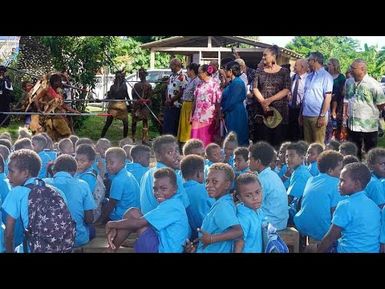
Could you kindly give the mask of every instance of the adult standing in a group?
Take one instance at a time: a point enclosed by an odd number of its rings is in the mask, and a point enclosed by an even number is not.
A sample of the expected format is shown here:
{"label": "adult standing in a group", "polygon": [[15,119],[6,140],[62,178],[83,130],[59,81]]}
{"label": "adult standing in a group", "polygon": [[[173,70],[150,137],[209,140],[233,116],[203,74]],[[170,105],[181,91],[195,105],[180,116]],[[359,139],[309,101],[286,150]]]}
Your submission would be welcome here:
{"label": "adult standing in a group", "polygon": [[247,113],[245,107],[243,103],[246,98],[246,87],[244,81],[239,77],[242,73],[239,63],[233,61],[226,64],[226,75],[230,80],[229,85],[223,90],[222,95],[221,105],[225,118],[225,122],[228,132],[233,131],[237,134],[238,142],[240,146],[248,146],[249,144],[248,130],[246,129],[247,125]]}
{"label": "adult standing in a group", "polygon": [[358,156],[361,160],[362,142],[364,142],[364,148],[366,153],[372,148],[377,146],[378,130],[379,113],[385,106],[385,98],[383,90],[378,82],[367,74],[367,65],[365,61],[361,59],[356,59],[351,65],[351,72],[353,77],[346,80],[345,94],[343,114],[344,121],[347,120],[348,128],[348,139],[356,144],[358,149]]}
{"label": "adult standing in a group", "polygon": [[302,108],[299,118],[300,125],[303,124],[304,130],[304,138],[306,142],[311,143],[316,142],[324,145],[327,121],[328,119],[328,111],[330,106],[332,90],[333,90],[333,78],[324,68],[323,64],[324,58],[320,52],[312,52],[308,58],[309,67],[311,71],[307,77],[305,84],[305,90]]}
{"label": "adult standing in a group", "polygon": [[222,92],[221,91],[219,83],[211,77],[214,72],[213,66],[205,64],[199,67],[198,76],[201,81],[197,86],[194,93],[195,103],[192,114],[192,121],[191,138],[200,139],[206,147],[210,143],[215,141],[215,137],[219,135],[220,111],[220,105]]}
{"label": "adult standing in a group", "polygon": [[183,72],[182,67],[181,61],[175,58],[170,61],[170,68],[172,72],[170,76],[167,88],[166,94],[166,98],[164,110],[164,117],[162,134],[170,134],[176,137],[178,132],[178,128],[181,108],[182,105],[180,100],[183,94],[183,90],[184,90],[187,84],[187,75]]}
{"label": "adult standing in a group", "polygon": [[[256,72],[255,79],[253,83],[253,102],[248,104],[249,124],[250,137],[253,142],[261,141],[266,141],[275,147],[278,147],[286,138],[286,127],[288,123],[288,101],[287,96],[291,88],[290,72],[286,69],[277,64],[277,58],[279,55],[279,50],[278,46],[274,45],[273,46],[266,48],[263,53],[263,68],[259,67]],[[270,106],[276,109],[282,115],[282,120],[278,125],[273,128],[266,126],[263,120],[268,114],[270,110]]]}
{"label": "adult standing in a group", "polygon": [[[5,73],[7,70],[6,66],[0,65],[0,111],[3,112],[9,112],[10,110],[10,103],[14,100],[12,83],[11,79],[7,76],[6,77]],[[8,126],[10,122],[10,115],[0,114],[0,125],[4,127]]]}

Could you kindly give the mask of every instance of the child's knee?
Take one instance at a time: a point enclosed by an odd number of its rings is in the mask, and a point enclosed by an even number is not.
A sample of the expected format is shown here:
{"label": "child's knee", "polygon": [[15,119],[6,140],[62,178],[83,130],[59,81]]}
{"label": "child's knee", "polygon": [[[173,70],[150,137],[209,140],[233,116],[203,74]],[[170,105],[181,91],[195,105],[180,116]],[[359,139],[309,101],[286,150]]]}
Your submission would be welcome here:
{"label": "child's knee", "polygon": [[143,216],[143,215],[139,209],[135,207],[132,207],[128,209],[127,210],[124,214],[123,217],[125,219],[129,217],[139,218]]}

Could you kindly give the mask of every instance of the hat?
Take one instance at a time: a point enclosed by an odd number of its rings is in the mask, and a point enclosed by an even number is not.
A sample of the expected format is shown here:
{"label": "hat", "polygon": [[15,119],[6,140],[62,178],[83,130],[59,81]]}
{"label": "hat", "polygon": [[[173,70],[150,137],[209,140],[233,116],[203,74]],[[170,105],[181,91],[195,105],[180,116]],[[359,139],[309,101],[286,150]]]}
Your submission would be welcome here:
{"label": "hat", "polygon": [[2,71],[6,72],[7,70],[7,69],[4,65],[0,65],[0,71]]}
{"label": "hat", "polygon": [[282,117],[282,116],[276,108],[272,107],[271,106],[268,110],[273,111],[273,115],[267,116],[263,116],[263,121],[265,125],[269,128],[274,128],[278,126],[281,122],[283,118]]}

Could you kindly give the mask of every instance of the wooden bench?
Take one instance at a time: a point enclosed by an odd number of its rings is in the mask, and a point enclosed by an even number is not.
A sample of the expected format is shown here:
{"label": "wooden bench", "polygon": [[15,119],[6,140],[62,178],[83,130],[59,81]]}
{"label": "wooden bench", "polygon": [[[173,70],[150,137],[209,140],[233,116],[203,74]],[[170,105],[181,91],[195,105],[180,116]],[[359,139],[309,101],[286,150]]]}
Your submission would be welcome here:
{"label": "wooden bench", "polygon": [[277,232],[279,235],[281,237],[288,247],[290,253],[299,253],[299,240],[300,236],[298,231],[293,227],[287,227],[286,229],[278,231]]}

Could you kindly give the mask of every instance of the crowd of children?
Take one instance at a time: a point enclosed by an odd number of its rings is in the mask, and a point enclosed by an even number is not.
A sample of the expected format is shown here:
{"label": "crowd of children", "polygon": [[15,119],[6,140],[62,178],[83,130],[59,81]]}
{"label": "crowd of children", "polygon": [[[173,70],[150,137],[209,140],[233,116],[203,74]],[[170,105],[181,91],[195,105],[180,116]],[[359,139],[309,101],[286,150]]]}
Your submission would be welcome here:
{"label": "crowd of children", "polygon": [[[28,236],[25,231],[39,225],[29,223],[34,213],[30,198],[33,184],[42,178],[42,183],[58,192],[75,225],[74,250],[88,243],[95,235],[94,225],[104,224],[109,246],[107,252],[115,252],[133,231],[139,235],[134,247],[137,252],[255,253],[265,252],[264,229],[268,223],[279,232],[290,226],[297,229],[301,237],[301,250],[307,252],[385,252],[385,148],[376,148],[370,150],[362,162],[357,158],[357,148],[353,143],[345,142],[340,144],[332,140],[325,148],[318,143],[308,144],[302,141],[282,144],[278,151],[265,141],[239,148],[236,133],[230,133],[224,141],[222,147],[214,143],[205,146],[200,140],[191,139],[184,144],[181,155],[177,140],[172,135],[161,135],[154,140],[151,148],[145,145],[134,145],[129,138],[121,140],[115,148],[108,139],[102,138],[95,143],[90,139],[73,136],[61,140],[56,144],[45,134],[30,135],[22,128],[19,138],[14,142],[8,133],[0,134],[0,219],[2,223],[0,230],[0,252],[22,252],[33,249],[32,243],[23,244]],[[150,164],[152,153],[156,161]]]}

